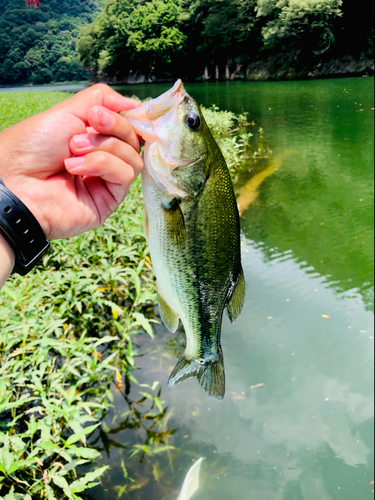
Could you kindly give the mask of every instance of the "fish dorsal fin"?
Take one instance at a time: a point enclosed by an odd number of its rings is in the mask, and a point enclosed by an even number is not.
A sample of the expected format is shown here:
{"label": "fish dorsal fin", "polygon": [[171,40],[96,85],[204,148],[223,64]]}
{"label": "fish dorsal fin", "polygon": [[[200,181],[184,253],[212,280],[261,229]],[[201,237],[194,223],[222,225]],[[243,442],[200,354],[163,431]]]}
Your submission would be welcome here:
{"label": "fish dorsal fin", "polygon": [[185,480],[180,494],[177,500],[190,500],[194,494],[198,491],[200,484],[200,472],[202,463],[204,460],[204,458],[200,458],[193,466],[188,473]]}
{"label": "fish dorsal fin", "polygon": [[159,285],[157,284],[158,299],[160,315],[165,325],[171,333],[175,333],[179,325],[179,318],[177,314],[175,314],[167,303],[162,294]]}
{"label": "fish dorsal fin", "polygon": [[143,224],[145,237],[148,244],[149,244],[149,220],[147,211],[146,206],[144,206],[143,215]]}
{"label": "fish dorsal fin", "polygon": [[227,313],[231,323],[234,323],[238,318],[242,310],[244,304],[245,298],[245,282],[243,270],[241,269],[240,277],[237,285],[232,297],[227,307]]}

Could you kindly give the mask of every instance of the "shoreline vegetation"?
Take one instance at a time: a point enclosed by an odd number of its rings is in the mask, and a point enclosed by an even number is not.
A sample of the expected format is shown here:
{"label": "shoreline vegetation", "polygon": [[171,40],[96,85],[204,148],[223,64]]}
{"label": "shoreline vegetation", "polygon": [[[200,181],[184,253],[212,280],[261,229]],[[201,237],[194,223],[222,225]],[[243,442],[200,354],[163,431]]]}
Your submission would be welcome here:
{"label": "shoreline vegetation", "polygon": [[[227,75],[217,73],[217,67],[212,65],[205,67],[205,73],[195,81],[217,82],[232,81],[273,81],[322,79],[360,77],[374,77],[375,69],[375,61],[364,56],[358,59],[351,56],[345,56],[340,59],[332,59],[324,62],[318,61],[314,64],[301,63],[297,58],[289,54],[287,64],[284,57],[277,58],[271,57],[267,60],[260,60],[247,65],[232,62],[227,65]],[[169,74],[158,76],[152,73],[145,74],[137,71],[130,73],[125,77],[103,75],[99,77],[90,79],[89,84],[104,83],[111,85],[130,85],[174,82],[176,77]]]}
{"label": "shoreline vegetation", "polygon": [[[14,275],[5,285],[0,296],[0,495],[4,500],[79,499],[96,484],[108,468],[101,464],[100,443],[105,431],[102,421],[107,412],[114,409],[114,391],[120,391],[129,404],[129,425],[144,432],[144,445],[136,444],[124,452],[123,472],[126,477],[126,460],[140,452],[152,456],[168,452],[168,430],[154,431],[166,414],[158,381],[140,386],[137,380],[137,356],[143,335],[154,337],[156,293],[152,267],[142,227],[143,210],[141,181],[137,178],[123,206],[100,228],[73,239],[53,242],[51,251],[33,273],[23,278]],[[237,115],[214,108],[203,111],[228,161],[233,178],[251,155],[255,159],[262,154],[262,130],[251,145],[247,114]],[[0,130],[67,98],[70,94],[57,92],[5,93],[0,94]],[[122,488],[122,493],[141,487],[130,477]],[[131,386],[139,387],[141,400],[128,401]]]}
{"label": "shoreline vegetation", "polygon": [[25,84],[49,84],[87,80],[92,83],[99,81],[111,84],[127,84],[169,82],[181,77],[184,81],[269,80],[289,80],[374,75],[374,4],[368,2],[359,8],[354,0],[322,0],[318,2],[307,0],[201,0],[98,0],[42,0],[36,8],[26,5],[24,0],[0,0],[0,42],[2,49],[0,56],[0,85]]}

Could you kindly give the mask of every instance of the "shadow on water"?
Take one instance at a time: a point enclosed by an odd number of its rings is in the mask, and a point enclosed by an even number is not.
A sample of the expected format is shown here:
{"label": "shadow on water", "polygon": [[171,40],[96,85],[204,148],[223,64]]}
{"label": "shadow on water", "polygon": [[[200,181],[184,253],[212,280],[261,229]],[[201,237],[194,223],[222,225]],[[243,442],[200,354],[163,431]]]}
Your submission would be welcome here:
{"label": "shadow on water", "polygon": [[[168,377],[184,348],[185,338],[181,329],[175,337],[161,325],[156,328],[156,341],[145,337],[140,340],[142,356],[138,358],[136,376],[139,382],[152,385],[155,380],[160,381],[163,410],[152,408],[152,402],[143,398],[142,388],[134,384],[121,393],[113,387],[113,412],[106,417],[93,445],[102,451],[103,461],[111,466],[100,486],[90,492],[94,499],[176,500],[184,479],[194,460],[205,457],[200,490],[193,496],[194,500],[369,500],[373,495],[373,223],[373,79],[351,79],[334,81],[244,84],[192,85],[189,90],[207,107],[212,103],[235,112],[248,111],[258,127],[263,128],[272,156],[252,161],[236,177],[236,189],[241,210],[243,263],[247,284],[247,297],[243,313],[234,326],[224,319],[223,342],[227,380],[227,393],[224,402],[210,400],[202,393],[194,380],[187,381],[171,391],[167,389]],[[121,89],[124,93],[135,94],[142,98],[158,95],[165,87],[159,85]],[[132,457],[134,444],[139,452]]]}

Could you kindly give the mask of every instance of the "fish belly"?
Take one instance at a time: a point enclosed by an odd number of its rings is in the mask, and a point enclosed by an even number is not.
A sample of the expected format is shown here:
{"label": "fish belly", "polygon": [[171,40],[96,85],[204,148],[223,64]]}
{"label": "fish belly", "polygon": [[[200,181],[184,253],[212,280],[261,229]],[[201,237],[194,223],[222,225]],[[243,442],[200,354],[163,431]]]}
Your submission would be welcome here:
{"label": "fish belly", "polygon": [[142,176],[144,200],[148,216],[148,235],[151,257],[160,292],[170,308],[181,320],[185,328],[187,339],[187,353],[192,357],[201,357],[200,342],[195,333],[199,331],[199,326],[197,322],[199,315],[198,305],[199,301],[199,291],[195,285],[194,269],[190,266],[190,259],[185,250],[171,242],[170,230],[163,205],[163,194],[145,169]]}

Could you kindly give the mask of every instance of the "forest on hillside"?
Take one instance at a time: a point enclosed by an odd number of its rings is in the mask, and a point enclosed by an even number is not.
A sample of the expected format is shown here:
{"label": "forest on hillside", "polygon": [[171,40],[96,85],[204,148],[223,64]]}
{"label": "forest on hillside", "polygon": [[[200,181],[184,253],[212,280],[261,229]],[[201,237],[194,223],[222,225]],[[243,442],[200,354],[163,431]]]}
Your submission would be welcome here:
{"label": "forest on hillside", "polygon": [[[146,80],[169,79],[179,76],[189,81],[205,78],[244,77],[245,70],[256,61],[272,61],[274,76],[287,77],[287,69],[294,64],[298,75],[298,68],[311,70],[329,60],[350,56],[353,60],[372,59],[374,51],[374,2],[364,2],[360,5],[353,0],[103,0],[60,0],[41,0],[37,7],[26,5],[25,0],[0,0],[0,84],[41,83],[85,80],[89,77],[95,80],[128,81],[131,75],[146,75]],[[264,72],[266,78],[271,71],[269,63]]]}
{"label": "forest on hillside", "polygon": [[89,75],[80,62],[80,57],[76,48],[77,42],[81,29],[93,20],[94,15],[98,13],[103,4],[102,0],[41,0],[39,7],[26,6],[25,0],[0,0],[0,84],[32,83],[36,84],[43,83],[86,80]]}
{"label": "forest on hillside", "polygon": [[201,78],[206,67],[206,78],[223,78],[259,59],[267,60],[277,57],[282,65],[295,64],[310,66],[324,60],[352,55],[356,59],[373,57],[374,16],[374,2],[356,2],[352,0],[104,0],[104,9],[90,26],[84,29],[78,46],[82,62],[97,75],[110,75],[122,80],[129,70],[159,77],[177,75],[189,80]]}

